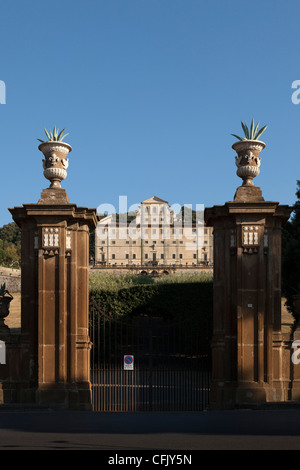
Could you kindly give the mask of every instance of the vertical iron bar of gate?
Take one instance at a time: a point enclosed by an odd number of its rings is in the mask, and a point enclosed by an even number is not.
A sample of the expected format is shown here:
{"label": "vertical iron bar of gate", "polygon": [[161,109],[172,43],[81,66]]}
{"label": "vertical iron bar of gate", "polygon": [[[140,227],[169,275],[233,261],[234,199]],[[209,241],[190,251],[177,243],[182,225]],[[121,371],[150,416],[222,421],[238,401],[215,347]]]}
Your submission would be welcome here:
{"label": "vertical iron bar of gate", "polygon": [[[135,362],[134,364],[134,368],[132,372],[131,371],[132,383],[132,411],[136,411],[136,376],[135,369],[136,371]],[[135,358],[136,355],[135,353],[136,349],[136,329],[134,326],[134,324],[132,324],[131,327],[132,334],[131,353]]]}
{"label": "vertical iron bar of gate", "polygon": [[171,375],[170,371],[172,363],[170,356],[170,323],[168,323],[167,343],[166,358],[166,362],[167,368],[166,366],[167,382],[168,385],[167,390],[167,395],[168,411],[171,411],[170,407],[171,397]]}
{"label": "vertical iron bar of gate", "polygon": [[121,397],[120,395],[121,403],[121,411],[125,411],[124,404],[124,371],[123,364],[122,360],[123,360],[122,354],[123,352],[122,348],[123,342],[123,324],[121,319],[119,325],[120,339],[120,349],[118,352],[118,360],[120,368],[120,387]]}
{"label": "vertical iron bar of gate", "polygon": [[98,358],[99,356],[99,342],[97,336],[99,333],[99,324],[97,330],[97,321],[99,323],[99,315],[97,308],[96,308],[94,299],[93,297],[92,312],[92,324],[93,346],[93,384],[94,388],[93,399],[94,403],[93,404],[93,409],[98,412],[99,408],[99,403],[98,399],[99,393],[99,382],[98,371],[100,366]]}
{"label": "vertical iron bar of gate", "polygon": [[152,411],[153,404],[152,402],[153,398],[152,394],[153,390],[153,333],[152,324],[149,330],[149,338],[150,342],[149,353],[149,360],[150,358],[149,365],[149,411]]}
{"label": "vertical iron bar of gate", "polygon": [[94,394],[95,390],[94,363],[94,313],[94,307],[92,303],[90,301],[89,308],[89,317],[90,333],[90,337],[93,347],[92,345],[91,358],[91,363],[90,372],[91,376],[92,396],[92,406],[93,412],[95,409],[95,405]]}
{"label": "vertical iron bar of gate", "polygon": [[[126,385],[125,390],[126,390],[125,399],[125,411],[129,411],[128,408],[128,376],[127,371],[128,373],[127,369],[124,373],[125,375],[125,381]],[[125,326],[126,336],[126,340],[125,344],[128,345],[128,328],[126,324]],[[127,354],[127,351],[126,352]]]}
{"label": "vertical iron bar of gate", "polygon": [[97,381],[98,389],[98,411],[103,410],[104,401],[105,379],[103,370],[104,352],[103,345],[101,341],[101,332],[103,328],[103,320],[104,322],[103,315],[97,310],[97,325],[98,323],[97,332],[97,350],[98,348],[97,354],[98,358],[97,359],[97,371],[98,377]]}
{"label": "vertical iron bar of gate", "polygon": [[112,339],[111,324],[111,318],[109,318],[108,327],[109,325],[108,332],[109,336],[108,337],[108,348],[109,368],[109,392],[108,396],[109,402],[109,410],[115,411],[115,402],[112,398],[114,393],[112,377],[114,364],[113,365],[112,356],[111,345],[113,338]]}
{"label": "vertical iron bar of gate", "polygon": [[[206,344],[206,346],[203,354],[204,360],[203,368],[205,375],[205,382],[203,398],[203,408],[207,406],[207,392],[209,384],[208,375],[208,348]],[[205,329],[207,339],[208,337],[208,330],[207,325],[208,327],[208,316],[206,312],[205,319]]]}
{"label": "vertical iron bar of gate", "polygon": [[183,361],[184,372],[183,377],[183,382],[185,401],[186,405],[185,405],[184,409],[188,409],[188,411],[191,411],[191,403],[189,394],[190,380],[189,375],[189,371],[190,371],[193,358],[191,357],[190,350],[190,344],[188,340],[189,333],[190,328],[185,327],[184,330],[184,347],[183,352],[184,356]]}
{"label": "vertical iron bar of gate", "polygon": [[[207,377],[206,368],[206,347],[202,339],[201,355],[201,361],[202,379],[202,383],[201,392],[202,390],[201,399],[201,405],[202,409],[204,409],[206,400]],[[202,337],[203,339],[203,331],[206,331],[206,316],[205,313],[202,317],[202,322],[203,328],[201,334],[202,332]]]}
{"label": "vertical iron bar of gate", "polygon": [[120,392],[119,373],[119,369],[117,348],[118,340],[118,332],[117,328],[118,326],[118,322],[114,320],[114,355],[115,383],[115,403],[116,411],[120,411],[119,406],[120,408]]}
{"label": "vertical iron bar of gate", "polygon": [[137,348],[135,361],[135,365],[137,373],[137,377],[136,381],[137,385],[137,410],[135,411],[140,411],[141,390],[140,387],[140,378],[141,358],[141,346],[140,342],[141,338],[140,330],[141,326],[139,322],[138,324],[137,335]]}
{"label": "vertical iron bar of gate", "polygon": [[177,394],[176,401],[177,411],[180,411],[180,376],[179,371],[181,356],[180,343],[181,345],[181,329],[178,330],[177,343],[177,356],[179,360],[177,362],[176,378],[177,384]]}
{"label": "vertical iron bar of gate", "polygon": [[103,324],[103,354],[104,374],[104,385],[103,389],[104,411],[107,411],[107,367],[106,342],[106,337],[105,339],[106,333],[106,317],[104,314],[103,319],[104,319]]}

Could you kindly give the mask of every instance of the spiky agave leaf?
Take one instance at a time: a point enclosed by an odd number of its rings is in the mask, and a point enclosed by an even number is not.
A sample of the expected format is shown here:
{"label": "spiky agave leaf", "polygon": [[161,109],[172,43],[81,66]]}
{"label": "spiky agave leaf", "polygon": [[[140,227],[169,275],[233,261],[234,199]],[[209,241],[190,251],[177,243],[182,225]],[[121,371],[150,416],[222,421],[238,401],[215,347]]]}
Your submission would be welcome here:
{"label": "spiky agave leaf", "polygon": [[51,140],[50,134],[48,132],[46,128],[44,128],[45,133],[49,141],[50,140]]}
{"label": "spiky agave leaf", "polygon": [[[49,132],[45,127],[44,130],[46,135],[48,139],[48,141],[62,141],[68,134],[63,135],[65,128],[60,132],[59,131],[55,124],[52,132],[50,128]],[[43,143],[46,142],[40,139],[36,139],[39,141]]]}
{"label": "spiky agave leaf", "polygon": [[266,129],[268,127],[266,126],[265,126],[261,128],[258,132],[255,137],[255,140],[259,140],[258,139]]}
{"label": "spiky agave leaf", "polygon": [[254,138],[254,118],[252,118],[252,120],[250,128],[250,139],[253,140]]}
{"label": "spiky agave leaf", "polygon": [[245,135],[246,139],[249,139],[249,130],[246,124],[246,123],[241,122],[242,127]]}
{"label": "spiky agave leaf", "polygon": [[68,135],[70,134],[68,133],[64,135],[60,138],[60,142],[61,141]]}
{"label": "spiky agave leaf", "polygon": [[1,285],[0,290],[0,296],[4,296],[6,289],[6,283],[5,283]]}
{"label": "spiky agave leaf", "polygon": [[246,124],[247,123],[245,123],[241,121],[241,125],[245,135],[245,137],[240,137],[234,134],[230,134],[235,137],[239,140],[241,141],[250,140],[258,140],[262,133],[266,130],[267,126],[262,127],[258,132],[259,122],[255,125],[254,118],[252,118],[252,120],[250,128],[250,133]]}
{"label": "spiky agave leaf", "polygon": [[241,141],[244,139],[234,134],[230,134],[239,140]]}
{"label": "spiky agave leaf", "polygon": [[65,130],[65,127],[58,135],[57,140],[60,141],[62,137]]}
{"label": "spiky agave leaf", "polygon": [[56,126],[54,126],[53,131],[53,140],[56,141],[57,139],[57,131]]}
{"label": "spiky agave leaf", "polygon": [[259,122],[258,122],[255,127],[254,131],[253,140],[255,140],[255,137],[257,133],[259,125]]}

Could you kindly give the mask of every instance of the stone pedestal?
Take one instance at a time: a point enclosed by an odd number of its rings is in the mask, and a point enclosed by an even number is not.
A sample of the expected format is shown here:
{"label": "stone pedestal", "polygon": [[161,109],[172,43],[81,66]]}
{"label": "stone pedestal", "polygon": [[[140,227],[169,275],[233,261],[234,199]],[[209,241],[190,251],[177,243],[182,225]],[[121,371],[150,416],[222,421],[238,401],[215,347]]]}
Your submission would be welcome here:
{"label": "stone pedestal", "polygon": [[50,188],[43,191],[41,198],[37,204],[28,204],[10,209],[13,218],[22,231],[21,329],[19,370],[10,374],[10,382],[11,394],[20,401],[24,401],[67,408],[91,409],[91,395],[89,358],[91,346],[88,329],[88,276],[89,230],[95,228],[97,223],[96,210],[70,204],[64,188]]}
{"label": "stone pedestal", "polygon": [[211,394],[211,407],[221,409],[240,407],[287,400],[288,386],[284,376],[282,356],[284,339],[281,330],[281,225],[290,218],[291,208],[287,206],[280,206],[278,202],[267,202],[263,200],[260,189],[254,186],[244,186],[237,189],[234,201],[226,203],[222,206],[216,206],[205,209],[205,223],[213,227],[214,243],[214,320],[212,349],[213,371]]}

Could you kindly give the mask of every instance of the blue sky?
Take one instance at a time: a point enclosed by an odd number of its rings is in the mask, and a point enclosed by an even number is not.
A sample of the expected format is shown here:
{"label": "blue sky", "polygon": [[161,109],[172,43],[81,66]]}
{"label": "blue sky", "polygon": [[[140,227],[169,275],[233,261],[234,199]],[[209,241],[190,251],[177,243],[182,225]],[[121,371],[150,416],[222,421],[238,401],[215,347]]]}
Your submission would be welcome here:
{"label": "blue sky", "polygon": [[0,49],[0,79],[6,84],[6,104],[0,104],[0,131],[1,183],[0,226],[13,221],[7,208],[38,201],[41,191],[50,184],[43,176],[42,157],[36,138],[43,138],[43,128],[65,127],[70,134],[66,140],[72,147],[67,178],[61,185],[67,190],[70,201],[82,206],[97,207],[104,203],[111,203],[118,209],[119,196],[127,196],[129,206],[155,195],[174,203],[211,206],[231,200],[241,181],[236,175],[235,154],[231,147],[235,140],[230,133],[241,134],[240,120],[251,122],[252,118],[269,127],[262,137],[267,146],[262,153],[261,174],[253,181],[262,189],[265,200],[273,200],[292,205],[295,201],[296,182],[300,177],[300,106],[292,103],[292,82],[300,79],[299,54],[300,1],[254,0],[250,2],[234,0],[64,0],[48,2],[41,0],[2,0],[1,6]]}

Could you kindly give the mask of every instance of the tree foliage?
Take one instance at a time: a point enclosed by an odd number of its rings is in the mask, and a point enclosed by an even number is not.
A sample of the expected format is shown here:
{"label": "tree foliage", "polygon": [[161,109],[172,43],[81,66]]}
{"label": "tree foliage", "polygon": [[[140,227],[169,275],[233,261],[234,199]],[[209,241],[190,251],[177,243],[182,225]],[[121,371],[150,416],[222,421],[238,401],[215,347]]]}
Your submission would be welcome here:
{"label": "tree foliage", "polygon": [[19,267],[21,262],[21,233],[20,229],[15,222],[7,224],[0,228],[0,264],[4,266],[15,267]]}
{"label": "tree foliage", "polygon": [[295,295],[300,294],[300,179],[297,182],[297,189],[296,194],[297,200],[294,205],[291,220],[282,228],[282,293],[286,296],[288,308],[293,309],[293,301],[292,296]]}

